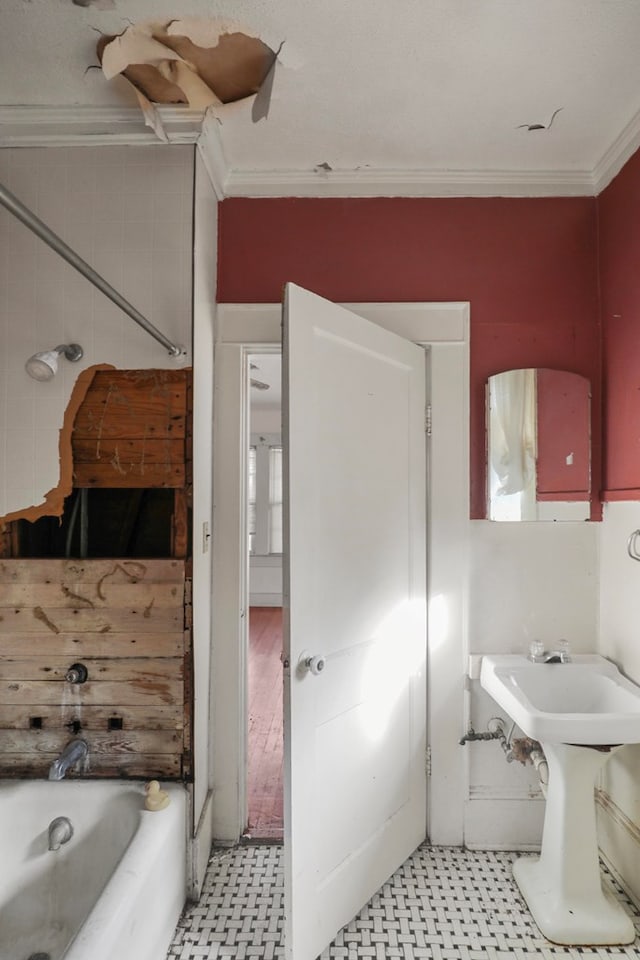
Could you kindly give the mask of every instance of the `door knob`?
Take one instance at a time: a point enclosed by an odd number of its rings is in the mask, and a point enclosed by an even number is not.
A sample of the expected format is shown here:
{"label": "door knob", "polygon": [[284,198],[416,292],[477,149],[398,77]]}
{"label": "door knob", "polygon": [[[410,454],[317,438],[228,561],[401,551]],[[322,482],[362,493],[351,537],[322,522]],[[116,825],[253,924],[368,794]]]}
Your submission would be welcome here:
{"label": "door knob", "polygon": [[317,676],[325,669],[326,663],[326,657],[323,655],[308,656],[304,661],[305,666],[312,674]]}

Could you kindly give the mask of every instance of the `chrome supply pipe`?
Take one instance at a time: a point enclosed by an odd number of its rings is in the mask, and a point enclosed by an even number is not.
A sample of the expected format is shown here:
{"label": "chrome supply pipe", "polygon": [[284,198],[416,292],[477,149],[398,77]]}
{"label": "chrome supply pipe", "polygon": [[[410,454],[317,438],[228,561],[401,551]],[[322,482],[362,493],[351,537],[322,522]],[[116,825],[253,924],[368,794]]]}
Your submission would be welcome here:
{"label": "chrome supply pipe", "polygon": [[70,247],[14,195],[0,183],[0,202],[3,206],[95,286],[135,322],[168,350],[170,356],[179,357],[183,353],[182,349],[167,338],[146,318]]}

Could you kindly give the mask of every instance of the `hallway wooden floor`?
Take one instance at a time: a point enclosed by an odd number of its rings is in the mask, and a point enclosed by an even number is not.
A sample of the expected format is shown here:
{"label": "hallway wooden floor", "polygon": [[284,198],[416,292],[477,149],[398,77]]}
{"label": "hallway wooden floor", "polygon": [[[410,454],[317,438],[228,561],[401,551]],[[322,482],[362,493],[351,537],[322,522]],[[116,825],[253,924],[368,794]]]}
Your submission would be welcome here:
{"label": "hallway wooden floor", "polygon": [[249,615],[248,724],[248,799],[249,821],[245,835],[254,839],[281,839],[283,835],[283,686],[281,657],[282,645],[282,609],[270,607],[251,607]]}

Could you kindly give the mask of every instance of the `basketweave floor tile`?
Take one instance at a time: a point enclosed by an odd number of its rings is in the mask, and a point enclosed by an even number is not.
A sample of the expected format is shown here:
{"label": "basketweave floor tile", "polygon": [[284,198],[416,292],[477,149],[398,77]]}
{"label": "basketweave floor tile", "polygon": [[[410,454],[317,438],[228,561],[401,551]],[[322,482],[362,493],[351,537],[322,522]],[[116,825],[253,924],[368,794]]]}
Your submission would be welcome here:
{"label": "basketweave floor tile", "polygon": [[[550,943],[540,934],[513,880],[511,869],[517,854],[510,852],[483,852],[423,845],[400,867],[353,920],[341,930],[318,960],[523,960],[639,960],[638,946],[586,947],[563,947]],[[240,846],[236,848],[213,848],[199,902],[184,909],[166,960],[252,960],[281,960],[283,956],[283,874],[281,846]],[[604,870],[605,883],[634,918],[636,933],[640,936],[640,915],[608,871]]]}

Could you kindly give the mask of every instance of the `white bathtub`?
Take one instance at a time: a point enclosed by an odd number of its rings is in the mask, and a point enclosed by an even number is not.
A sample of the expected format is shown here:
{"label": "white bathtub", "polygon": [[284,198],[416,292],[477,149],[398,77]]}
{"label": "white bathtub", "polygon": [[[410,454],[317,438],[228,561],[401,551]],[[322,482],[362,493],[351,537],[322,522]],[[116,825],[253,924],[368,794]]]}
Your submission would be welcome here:
{"label": "white bathtub", "polygon": [[[34,955],[51,960],[150,960],[163,960],[186,898],[186,793],[181,785],[168,786],[172,801],[166,809],[154,813],[143,810],[144,793],[142,784],[122,781],[0,781],[0,960],[27,960]],[[48,851],[48,824],[57,816],[66,816],[75,828],[72,838],[57,851]]]}

